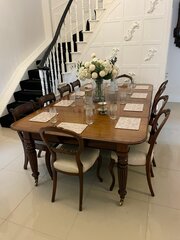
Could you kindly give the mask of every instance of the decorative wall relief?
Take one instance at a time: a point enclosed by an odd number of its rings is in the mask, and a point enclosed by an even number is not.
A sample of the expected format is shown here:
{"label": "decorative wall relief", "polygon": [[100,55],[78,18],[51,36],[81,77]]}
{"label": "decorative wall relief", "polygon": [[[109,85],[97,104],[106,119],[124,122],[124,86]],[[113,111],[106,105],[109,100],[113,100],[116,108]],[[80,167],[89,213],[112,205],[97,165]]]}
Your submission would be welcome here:
{"label": "decorative wall relief", "polygon": [[157,51],[157,49],[152,48],[148,50],[148,53],[144,60],[145,62],[146,60],[146,62],[151,60],[154,56]]}
{"label": "decorative wall relief", "polygon": [[139,29],[140,24],[138,23],[140,22],[135,21],[137,22],[134,22],[128,31],[127,35],[124,37],[125,42],[126,41],[130,41],[133,37],[133,33],[134,34],[136,29]]}
{"label": "decorative wall relief", "polygon": [[154,12],[155,9],[159,2],[159,0],[151,0],[150,2],[150,6],[147,12],[148,13],[150,14]]}

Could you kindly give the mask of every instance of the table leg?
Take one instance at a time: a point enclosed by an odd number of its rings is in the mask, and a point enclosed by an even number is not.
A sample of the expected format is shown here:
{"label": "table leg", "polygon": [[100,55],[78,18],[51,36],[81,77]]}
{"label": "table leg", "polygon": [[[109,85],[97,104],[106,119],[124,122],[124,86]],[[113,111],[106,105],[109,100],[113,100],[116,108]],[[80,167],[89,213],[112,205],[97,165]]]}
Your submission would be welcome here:
{"label": "table leg", "polygon": [[128,145],[118,145],[117,150],[118,159],[117,168],[118,173],[119,189],[118,194],[119,192],[120,198],[120,206],[122,206],[124,202],[125,196],[127,194],[126,187],[127,182],[128,164]]}
{"label": "table leg", "polygon": [[35,181],[35,186],[39,185],[38,184],[38,176],[39,176],[37,160],[37,154],[35,148],[35,146],[33,138],[32,138],[30,133],[26,132],[23,132],[24,143],[25,145],[25,150],[27,154],[29,163],[30,163],[31,168],[32,172],[32,176],[34,177]]}

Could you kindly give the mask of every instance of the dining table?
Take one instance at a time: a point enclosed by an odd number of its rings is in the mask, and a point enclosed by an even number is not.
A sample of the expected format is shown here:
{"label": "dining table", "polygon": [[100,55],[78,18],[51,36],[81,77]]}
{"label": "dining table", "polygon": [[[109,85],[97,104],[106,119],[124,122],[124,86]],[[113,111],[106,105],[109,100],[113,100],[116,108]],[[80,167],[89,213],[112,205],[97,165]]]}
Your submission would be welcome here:
{"label": "dining table", "polygon": [[[80,134],[84,141],[85,146],[93,148],[104,149],[117,152],[118,160],[117,167],[119,188],[118,193],[120,198],[119,203],[123,205],[127,191],[126,187],[127,183],[128,169],[128,152],[131,145],[139,144],[146,141],[148,133],[148,125],[150,116],[153,88],[152,84],[138,84],[132,89],[132,93],[126,99],[126,103],[122,104],[119,100],[117,103],[117,119],[111,119],[108,114],[100,114],[99,109],[100,104],[96,103],[94,105],[94,110],[93,123],[88,125]],[[85,104],[72,104],[64,106],[63,104],[56,104],[63,100],[59,100],[34,112],[27,116],[15,122],[11,126],[11,128],[16,131],[21,131],[23,134],[25,147],[33,176],[37,187],[39,174],[37,156],[34,140],[41,140],[40,133],[40,129],[48,126],[52,126],[52,121],[32,121],[33,118],[36,117],[43,112],[48,112],[50,108],[55,107],[57,114],[57,122],[54,124],[57,126],[62,123],[82,124],[86,124]],[[139,123],[138,128],[133,129],[126,124],[124,128],[118,121],[124,119],[136,120],[139,119]],[[134,104],[143,106],[142,110],[124,108],[129,105]],[[119,95],[122,89],[118,88],[118,93]]]}

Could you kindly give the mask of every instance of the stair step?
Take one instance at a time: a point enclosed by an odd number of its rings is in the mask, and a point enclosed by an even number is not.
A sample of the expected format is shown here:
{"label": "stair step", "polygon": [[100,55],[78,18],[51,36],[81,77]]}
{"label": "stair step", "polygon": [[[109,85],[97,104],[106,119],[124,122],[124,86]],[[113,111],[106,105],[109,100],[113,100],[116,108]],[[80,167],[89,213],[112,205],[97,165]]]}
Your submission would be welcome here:
{"label": "stair step", "polygon": [[25,80],[22,80],[20,83],[21,89],[24,90],[41,90],[41,83],[39,79],[29,79]]}
{"label": "stair step", "polygon": [[23,101],[19,102],[21,101],[17,101],[10,103],[7,105],[7,109],[10,114],[9,110],[12,109],[13,109],[22,104],[26,102],[25,101],[21,102]]}
{"label": "stair step", "polygon": [[8,129],[13,122],[14,122],[13,118],[11,114],[8,114],[0,118],[0,123],[2,127],[7,127]]}
{"label": "stair step", "polygon": [[30,79],[40,79],[39,72],[39,70],[37,69],[33,69],[28,71],[28,75]]}
{"label": "stair step", "polygon": [[36,90],[32,91],[28,90],[30,91],[25,90],[27,91],[20,90],[22,91],[18,91],[14,93],[14,97],[16,101],[24,101],[37,100],[35,99],[42,96],[42,91]]}

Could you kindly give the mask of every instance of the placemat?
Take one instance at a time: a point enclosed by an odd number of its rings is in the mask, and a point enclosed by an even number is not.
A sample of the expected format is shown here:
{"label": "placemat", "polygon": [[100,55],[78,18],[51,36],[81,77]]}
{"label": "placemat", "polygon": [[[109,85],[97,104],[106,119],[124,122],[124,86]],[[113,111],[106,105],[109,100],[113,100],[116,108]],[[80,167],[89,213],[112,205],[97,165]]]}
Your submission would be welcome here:
{"label": "placemat", "polygon": [[147,95],[149,94],[145,93],[133,93],[131,96],[131,98],[147,98]]}
{"label": "placemat", "polygon": [[79,134],[81,134],[88,125],[86,124],[73,123],[67,122],[62,122],[58,125],[56,126],[58,127],[62,127],[62,128],[70,130],[75,132]]}
{"label": "placemat", "polygon": [[42,122],[47,122],[48,121],[56,115],[58,113],[43,112],[34,117],[29,120],[29,121]]}
{"label": "placemat", "polygon": [[61,101],[53,105],[56,106],[67,107],[71,105],[74,101],[75,100],[61,100]]}
{"label": "placemat", "polygon": [[115,127],[116,128],[124,129],[135,130],[139,130],[140,122],[141,122],[141,118],[134,118],[124,117],[120,117]]}
{"label": "placemat", "polygon": [[138,85],[134,88],[137,90],[147,90],[149,87],[150,86],[144,85]]}
{"label": "placemat", "polygon": [[143,111],[144,104],[132,104],[134,103],[130,104],[132,103],[127,103],[124,108],[124,111]]}

